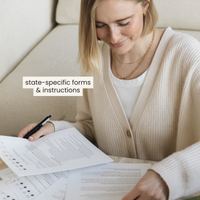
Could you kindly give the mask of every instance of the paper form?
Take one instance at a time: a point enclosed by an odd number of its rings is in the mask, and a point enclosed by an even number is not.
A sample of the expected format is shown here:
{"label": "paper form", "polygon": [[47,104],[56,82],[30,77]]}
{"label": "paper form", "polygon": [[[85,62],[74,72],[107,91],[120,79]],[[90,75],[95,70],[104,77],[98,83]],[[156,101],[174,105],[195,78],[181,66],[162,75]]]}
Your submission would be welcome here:
{"label": "paper form", "polygon": [[121,200],[127,193],[131,191],[136,184],[151,166],[150,164],[116,163],[107,164],[70,171],[69,176],[69,180],[67,190],[65,197],[65,200],[96,200]]}
{"label": "paper form", "polygon": [[5,183],[2,179],[0,182],[0,199],[3,200],[20,200],[10,189]]}
{"label": "paper form", "polygon": [[52,200],[64,200],[67,186],[66,181],[64,178],[59,179],[56,183],[55,183],[51,186],[49,188],[36,198],[33,200],[47,200],[45,199]]}
{"label": "paper form", "polygon": [[66,184],[68,180],[68,171],[53,173],[49,174],[45,174],[34,176],[22,177],[18,177],[11,169],[7,168],[5,169],[0,171],[0,176],[13,193],[15,193],[20,200],[32,200],[39,196],[60,180],[61,178],[64,179],[65,183]]}
{"label": "paper form", "polygon": [[26,176],[49,173],[68,170],[91,166],[99,164],[106,163],[113,161],[113,160],[103,153],[74,128],[70,128],[58,132],[52,133],[37,140],[38,141],[30,142],[29,140],[21,138],[4,136],[0,136],[0,156],[5,163],[19,176]]}

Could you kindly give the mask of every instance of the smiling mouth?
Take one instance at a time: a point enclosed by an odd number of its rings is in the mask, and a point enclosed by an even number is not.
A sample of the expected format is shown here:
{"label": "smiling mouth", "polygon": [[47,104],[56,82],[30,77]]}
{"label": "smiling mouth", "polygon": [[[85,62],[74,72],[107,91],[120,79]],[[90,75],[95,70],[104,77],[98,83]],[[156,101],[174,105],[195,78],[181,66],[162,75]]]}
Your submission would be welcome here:
{"label": "smiling mouth", "polygon": [[128,39],[128,38],[123,41],[118,43],[112,44],[114,43],[109,43],[114,47],[120,47],[124,45]]}

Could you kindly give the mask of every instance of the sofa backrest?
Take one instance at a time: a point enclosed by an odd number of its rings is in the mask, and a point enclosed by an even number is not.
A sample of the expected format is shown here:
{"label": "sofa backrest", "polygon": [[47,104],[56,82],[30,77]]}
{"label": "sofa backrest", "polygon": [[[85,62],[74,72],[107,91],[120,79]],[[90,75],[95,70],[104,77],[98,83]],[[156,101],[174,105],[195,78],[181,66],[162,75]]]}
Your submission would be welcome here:
{"label": "sofa backrest", "polygon": [[159,17],[158,24],[157,22],[157,27],[161,28],[165,28],[169,26],[175,29],[185,30],[200,31],[200,23],[199,18],[200,20],[200,14],[199,10],[200,6],[200,1],[198,0],[154,0],[157,10]]}
{"label": "sofa backrest", "polygon": [[[159,16],[159,19],[157,25],[158,28],[165,28],[169,26],[173,28],[174,29],[187,30],[200,31],[200,14],[199,10],[200,6],[200,1],[198,0],[154,0],[155,5]],[[59,0],[56,13],[56,21],[60,24],[78,24],[79,20],[80,4],[81,0]]]}
{"label": "sofa backrest", "polygon": [[79,22],[80,4],[80,0],[59,0],[57,5],[56,14],[56,22],[59,24],[78,24]]}

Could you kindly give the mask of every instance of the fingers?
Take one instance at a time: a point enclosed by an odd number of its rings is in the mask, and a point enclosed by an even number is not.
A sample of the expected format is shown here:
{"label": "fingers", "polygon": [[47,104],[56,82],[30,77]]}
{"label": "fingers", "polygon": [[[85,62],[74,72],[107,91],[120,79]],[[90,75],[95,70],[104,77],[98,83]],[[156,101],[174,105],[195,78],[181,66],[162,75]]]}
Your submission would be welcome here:
{"label": "fingers", "polygon": [[132,188],[134,189],[132,190],[124,197],[123,198],[122,200],[137,200],[135,199],[139,200],[139,192],[136,188]]}
{"label": "fingers", "polygon": [[[48,122],[36,132],[28,138],[30,141],[34,141],[41,137],[42,136],[46,135],[55,131],[54,125],[50,122]],[[21,131],[19,132],[18,137],[22,137],[22,138],[31,130],[37,125],[37,123],[34,123],[30,124]]]}
{"label": "fingers", "polygon": [[30,141],[34,141],[38,139],[43,136],[47,135],[55,131],[54,126],[51,122],[46,123],[43,127],[41,127],[38,131],[28,138]]}
{"label": "fingers", "polygon": [[140,180],[136,185],[122,200],[135,200],[133,199],[142,200],[164,200],[168,199],[168,193],[169,195],[168,187],[164,181],[160,176],[159,174],[152,170],[148,170],[147,172]]}
{"label": "fingers", "polygon": [[31,130],[38,124],[36,123],[31,123],[33,124],[29,124],[29,125],[19,132],[18,137],[21,137],[22,138]]}

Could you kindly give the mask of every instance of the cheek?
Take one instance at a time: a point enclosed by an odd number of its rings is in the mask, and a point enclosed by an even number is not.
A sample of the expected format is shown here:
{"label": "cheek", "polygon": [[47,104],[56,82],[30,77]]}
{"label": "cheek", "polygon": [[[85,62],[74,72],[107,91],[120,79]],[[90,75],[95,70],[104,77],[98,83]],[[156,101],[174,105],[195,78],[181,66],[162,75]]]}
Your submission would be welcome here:
{"label": "cheek", "polygon": [[136,19],[138,20],[134,20],[134,22],[129,25],[126,30],[126,34],[130,36],[135,35],[141,35],[143,27],[143,21],[140,19]]}
{"label": "cheek", "polygon": [[103,39],[105,36],[104,30],[103,32],[102,30],[97,28],[96,30],[96,34],[99,39]]}

